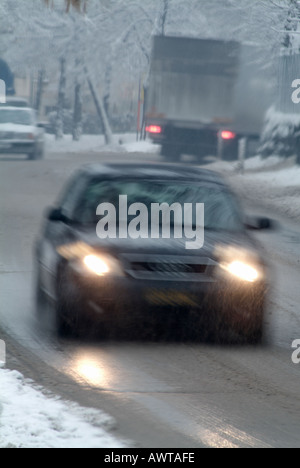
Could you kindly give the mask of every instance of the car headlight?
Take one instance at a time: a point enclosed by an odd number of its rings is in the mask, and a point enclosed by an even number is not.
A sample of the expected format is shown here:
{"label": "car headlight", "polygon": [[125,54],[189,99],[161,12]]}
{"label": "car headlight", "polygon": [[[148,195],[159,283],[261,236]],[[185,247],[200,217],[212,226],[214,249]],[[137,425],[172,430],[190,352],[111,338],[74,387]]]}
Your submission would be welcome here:
{"label": "car headlight", "polygon": [[254,283],[264,278],[264,268],[260,259],[256,253],[234,246],[218,246],[216,250],[216,254],[218,258],[221,272],[236,278],[242,281],[250,283]]}
{"label": "car headlight", "polygon": [[109,263],[103,259],[95,255],[87,255],[83,260],[84,265],[86,266],[88,270],[94,273],[98,276],[103,276],[108,274],[110,270]]}
{"label": "car headlight", "polygon": [[87,244],[80,242],[77,242],[61,246],[57,248],[57,252],[63,257],[68,260],[71,268],[78,273],[82,275],[93,275],[101,277],[110,276],[120,277],[125,275],[120,262],[111,255],[104,253],[99,253]]}
{"label": "car headlight", "polygon": [[251,283],[253,283],[259,280],[260,276],[258,269],[257,269],[252,266],[240,261],[233,261],[232,263],[226,264],[221,264],[221,267],[229,273],[238,278],[244,281]]}
{"label": "car headlight", "polygon": [[84,267],[88,273],[92,273],[96,275],[101,277],[108,276],[118,276],[116,277],[124,276],[124,272],[118,260],[111,256],[107,254],[89,254],[82,259],[82,263]]}
{"label": "car headlight", "polygon": [[82,275],[86,275],[90,276],[91,274],[100,277],[105,277],[110,276],[119,277],[124,276],[124,272],[118,260],[111,256],[107,254],[90,253],[81,258],[76,259],[71,262],[71,267],[78,273]]}

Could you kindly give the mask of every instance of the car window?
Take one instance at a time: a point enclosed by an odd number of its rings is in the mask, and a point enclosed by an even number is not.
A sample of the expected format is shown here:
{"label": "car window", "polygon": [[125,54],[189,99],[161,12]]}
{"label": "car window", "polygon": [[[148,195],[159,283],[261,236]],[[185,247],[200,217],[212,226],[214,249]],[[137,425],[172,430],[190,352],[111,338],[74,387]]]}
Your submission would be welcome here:
{"label": "car window", "polygon": [[0,108],[0,124],[13,124],[29,126],[33,125],[35,121],[33,112],[27,110],[13,109],[8,109]]}
{"label": "car window", "polygon": [[120,195],[127,195],[128,199],[128,205],[135,203],[142,203],[146,205],[150,214],[151,212],[151,203],[166,203],[170,205],[174,203],[179,203],[183,206],[186,203],[204,203],[205,207],[205,228],[215,230],[240,231],[244,228],[238,207],[233,195],[220,186],[204,185],[193,184],[189,182],[183,183],[175,183],[167,181],[95,181],[90,183],[82,195],[80,201],[75,210],[75,220],[83,224],[90,224],[97,223],[99,219],[96,214],[97,206],[102,203],[109,203],[115,206],[118,213]]}
{"label": "car window", "polygon": [[59,199],[58,205],[61,209],[63,215],[70,219],[73,219],[73,213],[83,189],[86,184],[86,178],[81,175],[76,174],[69,182],[66,187]]}

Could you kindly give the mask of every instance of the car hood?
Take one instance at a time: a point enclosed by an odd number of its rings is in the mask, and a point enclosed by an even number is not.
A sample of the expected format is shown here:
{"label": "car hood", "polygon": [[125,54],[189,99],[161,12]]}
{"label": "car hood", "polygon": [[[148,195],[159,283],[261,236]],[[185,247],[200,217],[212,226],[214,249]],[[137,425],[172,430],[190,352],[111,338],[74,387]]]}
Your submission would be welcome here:
{"label": "car hood", "polygon": [[0,124],[0,132],[11,132],[23,134],[26,133],[35,133],[36,131],[36,127],[34,126],[23,125],[8,123],[4,124]]}
{"label": "car hood", "polygon": [[231,246],[240,249],[246,250],[260,256],[260,250],[259,246],[246,231],[234,233],[209,231],[205,231],[205,240],[204,245],[201,249],[193,250],[186,249],[186,242],[191,241],[185,238],[179,239],[134,239],[112,239],[100,240],[94,230],[82,230],[78,231],[78,240],[81,241],[98,250],[109,252],[117,256],[124,254],[157,255],[158,256],[178,255],[183,256],[208,256],[210,259],[216,257],[216,251],[220,246],[227,247]]}

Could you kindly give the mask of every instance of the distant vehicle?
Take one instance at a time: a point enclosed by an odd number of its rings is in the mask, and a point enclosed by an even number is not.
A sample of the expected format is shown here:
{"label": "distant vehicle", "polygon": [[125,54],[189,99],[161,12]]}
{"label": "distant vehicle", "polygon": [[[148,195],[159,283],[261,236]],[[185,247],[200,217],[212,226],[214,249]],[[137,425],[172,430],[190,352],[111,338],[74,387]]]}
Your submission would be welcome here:
{"label": "distant vehicle", "polygon": [[266,112],[274,102],[275,88],[273,81],[273,70],[269,60],[265,60],[262,51],[256,47],[246,45],[235,42],[177,37],[160,37],[154,38],[150,69],[149,82],[146,89],[145,112],[146,130],[154,142],[162,145],[162,156],[168,160],[179,160],[182,154],[192,154],[202,160],[204,156],[211,155],[226,159],[237,159],[239,150],[239,140],[246,137],[250,144],[259,142]]}
{"label": "distant vehicle", "polygon": [[[35,256],[37,287],[36,293],[38,308],[42,318],[46,302],[53,304],[58,332],[61,336],[79,332],[83,329],[92,331],[100,327],[102,334],[109,335],[112,330],[119,329],[125,337],[130,335],[130,331],[139,327],[145,332],[156,320],[165,331],[186,329],[198,336],[209,334],[218,338],[227,333],[233,333],[248,342],[259,342],[263,333],[263,319],[268,282],[266,265],[258,246],[248,231],[253,228],[262,229],[271,227],[267,219],[246,222],[235,197],[221,178],[212,172],[193,167],[166,165],[149,166],[141,165],[90,165],[82,168],[72,177],[56,207],[49,210],[45,224],[36,245]],[[119,194],[128,195],[128,204],[143,202],[148,206],[152,203],[188,203],[196,201],[205,203],[205,243],[203,248],[192,252],[185,249],[185,239],[154,239],[146,235],[139,239],[119,238],[100,240],[96,233],[96,228],[99,218],[96,214],[98,204],[103,202],[117,205]]]}
{"label": "distant vehicle", "polygon": [[42,124],[38,124],[35,111],[31,108],[19,107],[0,107],[0,154],[26,154],[29,160],[37,160],[43,158],[45,145],[44,129]]}
{"label": "distant vehicle", "polygon": [[28,108],[30,107],[29,104],[28,100],[24,98],[14,97],[7,97],[6,99],[6,103],[0,103],[0,107],[9,107]]}

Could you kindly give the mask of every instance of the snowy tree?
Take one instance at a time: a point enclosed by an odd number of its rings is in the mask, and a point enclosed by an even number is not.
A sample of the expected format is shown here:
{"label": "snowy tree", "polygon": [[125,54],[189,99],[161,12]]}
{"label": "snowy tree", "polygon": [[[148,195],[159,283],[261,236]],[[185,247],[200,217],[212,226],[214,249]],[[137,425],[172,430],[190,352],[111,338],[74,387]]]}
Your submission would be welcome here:
{"label": "snowy tree", "polygon": [[[262,136],[261,153],[264,158],[274,154],[284,157],[288,157],[296,155],[300,164],[300,128],[299,105],[294,103],[292,99],[293,89],[292,87],[295,80],[300,78],[299,72],[300,68],[300,2],[297,0],[271,1],[272,12],[277,12],[277,24],[274,28],[278,35],[278,63],[277,76],[278,80],[277,93],[278,97],[274,105],[269,111],[266,117],[265,127]],[[264,2],[265,8],[270,8],[270,5]]]}
{"label": "snowy tree", "polygon": [[287,10],[287,15],[284,27],[284,32],[283,36],[282,43],[283,48],[287,54],[298,53],[299,51],[299,44],[296,38],[295,33],[299,32],[300,10],[300,5],[298,0],[290,0],[286,6],[282,6],[278,5],[280,7]]}
{"label": "snowy tree", "polygon": [[[88,85],[94,89],[93,96],[98,95],[97,109],[109,110],[111,105],[111,96],[117,96],[127,82],[137,89],[140,78],[146,74],[150,59],[152,36],[159,33],[176,34],[199,34],[199,29],[203,31],[205,24],[197,0],[190,0],[187,5],[178,0],[155,0],[145,3],[135,0],[109,0],[70,1],[66,0],[1,0],[0,28],[3,22],[7,31],[4,42],[2,33],[0,42],[9,57],[14,70],[21,73],[25,70],[36,76],[40,76],[42,71],[49,76],[51,89],[60,82],[60,61],[65,58],[67,94],[72,87],[74,94],[74,139],[80,135],[81,93],[88,74]],[[41,92],[39,92],[36,101],[41,102]],[[108,122],[107,115],[101,121]],[[68,86],[71,79],[73,86]]]}
{"label": "snowy tree", "polygon": [[[93,10],[89,18],[88,1],[56,0],[58,1],[45,1],[49,8],[49,15],[52,19],[56,29],[57,45],[57,54],[66,61],[67,74],[73,79],[74,87],[74,100],[73,127],[72,131],[74,140],[79,140],[82,132],[82,90],[84,82],[88,80],[89,88],[93,90],[92,95],[95,102],[97,111],[103,125],[106,141],[112,143],[112,135],[107,116],[105,115],[105,109],[101,102],[102,98],[98,96],[97,86],[93,82],[93,78],[90,72],[90,62],[94,65],[91,53],[95,35],[95,23],[90,19],[98,13],[98,19],[101,19],[101,2],[97,3],[97,11]],[[58,124],[62,124],[59,116],[61,110],[59,105],[58,110]],[[98,53],[101,48],[98,42]],[[93,2],[93,6],[96,7],[96,2]],[[53,28],[52,23],[50,28]]]}

